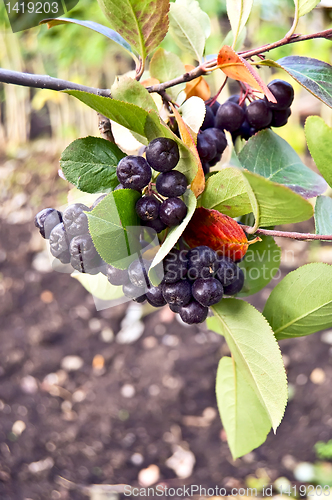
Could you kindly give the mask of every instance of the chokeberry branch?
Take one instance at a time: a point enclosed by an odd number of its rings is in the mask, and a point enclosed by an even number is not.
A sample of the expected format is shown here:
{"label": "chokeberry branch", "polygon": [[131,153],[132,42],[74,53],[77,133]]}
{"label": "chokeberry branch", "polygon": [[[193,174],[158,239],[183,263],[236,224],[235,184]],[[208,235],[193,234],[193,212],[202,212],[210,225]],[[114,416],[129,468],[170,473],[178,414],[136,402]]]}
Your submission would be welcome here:
{"label": "chokeberry branch", "polygon": [[[254,233],[257,234],[267,235],[275,237],[281,237],[293,239],[298,240],[303,240],[312,241],[316,240],[325,241],[332,241],[332,235],[320,235],[308,233],[290,232],[286,231],[270,230],[258,228]],[[241,225],[244,231],[250,233],[251,226]]]}

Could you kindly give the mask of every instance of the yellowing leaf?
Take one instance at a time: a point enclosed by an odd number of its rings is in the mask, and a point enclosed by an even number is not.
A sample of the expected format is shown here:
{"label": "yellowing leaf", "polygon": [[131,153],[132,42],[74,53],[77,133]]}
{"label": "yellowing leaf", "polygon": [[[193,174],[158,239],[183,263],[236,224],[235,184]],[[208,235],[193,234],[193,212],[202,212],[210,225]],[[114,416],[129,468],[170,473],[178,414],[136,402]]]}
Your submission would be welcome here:
{"label": "yellowing leaf", "polygon": [[[211,91],[209,86],[205,79],[201,76],[191,81],[186,83],[185,91],[187,99],[191,97],[195,96],[199,97],[205,101],[211,97]],[[194,69],[194,66],[190,65],[185,65],[186,73]]]}

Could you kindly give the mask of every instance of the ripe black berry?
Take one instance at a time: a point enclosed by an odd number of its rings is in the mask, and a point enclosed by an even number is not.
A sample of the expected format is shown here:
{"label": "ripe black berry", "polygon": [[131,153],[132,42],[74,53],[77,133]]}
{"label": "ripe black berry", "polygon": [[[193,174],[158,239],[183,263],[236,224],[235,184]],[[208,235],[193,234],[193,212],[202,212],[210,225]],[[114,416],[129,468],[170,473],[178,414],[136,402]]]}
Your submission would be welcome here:
{"label": "ripe black berry", "polygon": [[177,282],[169,284],[162,284],[162,293],[164,298],[168,304],[179,306],[184,306],[190,302],[192,296],[191,291],[191,287],[190,283],[186,280],[181,280]]}
{"label": "ripe black berry", "polygon": [[187,273],[187,266],[188,260],[185,251],[181,251],[173,248],[165,258],[163,261],[164,271],[164,275],[163,282],[168,284],[177,282],[185,277]]}
{"label": "ripe black berry", "polygon": [[130,155],[122,159],[119,163],[117,167],[117,176],[119,181],[123,186],[125,188],[130,188],[135,190],[139,190],[146,186],[150,182],[152,173],[149,165],[146,160],[142,157]]}
{"label": "ripe black berry", "polygon": [[88,233],[88,220],[86,214],[83,212],[88,211],[89,213],[90,209],[86,205],[79,203],[75,203],[75,204],[68,206],[63,213],[63,221],[64,227],[66,231],[69,236],[76,236],[86,234]]}
{"label": "ripe black berry", "polygon": [[102,270],[102,261],[99,255],[97,253],[94,258],[90,260],[84,257],[84,254],[80,254],[76,255],[71,255],[70,263],[74,269],[82,273],[88,273],[92,275],[97,274]]}
{"label": "ripe black berry", "polygon": [[69,264],[71,261],[71,256],[68,250],[60,254],[56,257],[62,264]]}
{"label": "ripe black berry", "polygon": [[183,195],[187,188],[188,183],[187,179],[184,174],[175,170],[163,173],[162,173],[157,177],[156,184],[156,188],[158,192],[163,196],[168,197],[177,197]]}
{"label": "ripe black berry", "polygon": [[227,286],[236,280],[238,276],[239,270],[238,266],[234,262],[234,261],[229,258],[225,256],[218,259],[218,268],[216,272],[216,276],[219,280],[223,286]]}
{"label": "ripe black berry", "polygon": [[220,106],[220,103],[217,101],[216,100],[212,106],[209,106],[209,107],[212,111],[215,116]]}
{"label": "ripe black berry", "polygon": [[243,269],[238,268],[238,276],[236,280],[231,284],[225,287],[224,288],[224,294],[227,295],[234,295],[238,293],[242,290],[244,282],[244,274],[242,270]]}
{"label": "ripe black berry", "polygon": [[291,109],[289,108],[284,109],[286,110],[279,110],[273,109],[273,116],[271,124],[272,127],[281,127],[285,125],[288,121],[288,119],[291,114]]}
{"label": "ripe black berry", "polygon": [[148,227],[152,229],[157,233],[159,233],[165,229],[166,229],[167,225],[163,223],[159,217],[157,219],[145,221],[142,222],[144,226]]}
{"label": "ripe black berry", "polygon": [[126,283],[128,284],[123,285],[122,289],[125,296],[131,299],[136,299],[141,297],[144,296],[143,302],[145,299],[145,288],[143,287],[138,287],[131,283]]}
{"label": "ripe black berry", "polygon": [[136,303],[141,303],[145,302],[147,298],[145,294],[142,295],[138,297],[134,298],[133,297],[133,301],[138,302]]}
{"label": "ripe black berry", "polygon": [[202,162],[202,165],[203,171],[205,175],[209,173],[210,169],[210,163],[208,162]]}
{"label": "ripe black berry", "polygon": [[189,279],[194,280],[201,278],[206,279],[212,277],[219,267],[218,262],[218,257],[215,251],[210,248],[206,246],[199,246],[190,250],[187,255],[188,259],[188,270],[187,275]]}
{"label": "ripe black berry", "polygon": [[268,86],[269,89],[275,97],[278,103],[273,103],[266,101],[271,109],[284,110],[291,106],[294,98],[294,90],[291,84],[287,82],[282,80],[276,79],[269,83]]}
{"label": "ripe black berry", "polygon": [[91,260],[98,254],[93,244],[90,234],[80,235],[73,238],[70,243],[69,250],[72,257],[77,257],[81,256],[85,260]]}
{"label": "ripe black berry", "polygon": [[172,312],[177,313],[180,311],[181,308],[182,307],[174,304],[168,304],[169,307]]}
{"label": "ripe black berry", "polygon": [[161,307],[165,305],[166,305],[166,301],[162,293],[162,288],[160,284],[158,287],[151,287],[147,290],[146,295],[147,301],[154,307]]}
{"label": "ripe black berry", "polygon": [[35,225],[39,230],[43,238],[48,239],[53,228],[58,224],[62,222],[62,213],[52,208],[45,208],[36,215],[34,221]]}
{"label": "ripe black berry", "polygon": [[128,272],[125,268],[125,270],[118,269],[110,265],[107,265],[106,271],[106,275],[108,280],[112,285],[117,286],[124,285],[128,283],[129,283],[129,277]]}
{"label": "ripe black berry", "polygon": [[207,307],[217,303],[222,299],[223,293],[223,287],[220,282],[220,281],[214,278],[210,278],[206,279],[198,278],[192,285],[192,294],[195,300],[199,302],[202,305]]}
{"label": "ripe black berry", "polygon": [[145,287],[149,284],[147,273],[149,265],[148,262],[141,259],[139,259],[134,261],[129,265],[128,270],[129,279],[131,283],[137,287]]}
{"label": "ripe black berry", "polygon": [[215,126],[215,120],[214,113],[211,108],[207,105],[205,105],[206,109],[204,120],[201,126],[201,130],[204,130]]}
{"label": "ripe black berry", "polygon": [[159,215],[159,211],[161,203],[153,196],[148,195],[141,198],[137,201],[135,209],[138,216],[143,220],[153,220],[157,219]]}
{"label": "ripe black berry", "polygon": [[248,123],[247,119],[244,119],[244,120],[240,128],[232,134],[233,141],[239,136],[245,140],[249,140],[250,137],[256,133],[256,129],[254,128]]}
{"label": "ripe black berry", "polygon": [[216,156],[217,152],[217,148],[214,140],[205,136],[205,131],[197,135],[197,149],[201,160],[205,162],[209,162],[210,161]]}
{"label": "ripe black berry", "polygon": [[260,99],[250,103],[246,110],[246,118],[249,124],[257,130],[259,130],[270,126],[272,119],[272,111],[267,104],[265,100]]}
{"label": "ripe black berry", "polygon": [[205,130],[203,134],[206,139],[214,142],[214,143],[216,147],[217,153],[222,154],[225,149],[227,145],[227,140],[225,135],[223,131],[217,128],[211,128],[206,130]]}
{"label": "ripe black berry", "polygon": [[51,253],[54,257],[58,257],[64,253],[69,252],[69,240],[66,232],[64,227],[64,223],[60,223],[55,226],[52,230],[50,234],[50,249]]}
{"label": "ripe black berry", "polygon": [[173,198],[167,198],[161,205],[159,215],[160,213],[160,218],[163,223],[170,227],[171,226],[177,225],[181,223],[185,217],[187,213],[187,207],[183,201],[179,198],[171,197]]}
{"label": "ripe black berry", "polygon": [[166,172],[174,169],[177,164],[179,160],[179,151],[177,143],[174,140],[165,138],[157,138],[150,142],[146,149],[146,157],[148,162],[154,170],[162,172]]}
{"label": "ripe black berry", "polygon": [[242,107],[235,103],[230,101],[226,101],[225,103],[220,106],[217,112],[215,122],[215,126],[220,129],[224,129],[233,132],[238,129],[241,125],[243,121],[244,117],[244,111]]}
{"label": "ripe black berry", "polygon": [[181,318],[185,323],[190,324],[196,324],[204,322],[208,314],[208,307],[205,307],[193,299],[189,304],[185,306],[180,308],[179,313]]}

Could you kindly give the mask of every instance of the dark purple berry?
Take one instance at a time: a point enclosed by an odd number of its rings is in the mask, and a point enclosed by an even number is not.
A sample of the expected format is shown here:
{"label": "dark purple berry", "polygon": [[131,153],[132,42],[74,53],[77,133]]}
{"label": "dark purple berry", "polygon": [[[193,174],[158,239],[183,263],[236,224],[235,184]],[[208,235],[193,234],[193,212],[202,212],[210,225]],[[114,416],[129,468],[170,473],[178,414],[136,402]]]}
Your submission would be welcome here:
{"label": "dark purple berry", "polygon": [[220,103],[217,101],[215,101],[211,107],[209,104],[209,106],[212,111],[215,116],[220,106]]}
{"label": "dark purple berry", "polygon": [[138,297],[134,298],[133,297],[133,301],[137,302],[138,303],[142,303],[146,301],[147,299],[146,294],[144,294]]}
{"label": "dark purple berry", "polygon": [[182,307],[174,304],[168,304],[169,307],[172,312],[177,313],[178,313],[181,308]]}
{"label": "dark purple berry", "polygon": [[152,173],[151,168],[145,159],[142,157],[130,155],[122,159],[119,163],[117,167],[117,176],[119,181],[123,186],[125,188],[130,188],[135,190],[139,190],[146,186],[150,182]]}
{"label": "dark purple berry", "polygon": [[206,111],[205,115],[204,120],[201,126],[201,130],[204,130],[215,126],[214,123],[215,123],[215,119],[214,114],[211,108],[207,105],[206,106]]}
{"label": "dark purple berry", "polygon": [[161,172],[166,172],[174,169],[177,164],[179,160],[179,149],[177,144],[174,140],[166,138],[157,138],[150,142],[146,149],[146,157],[148,162],[154,170]]}
{"label": "dark purple berry", "polygon": [[210,169],[210,163],[208,162],[202,162],[202,165],[203,171],[205,175],[209,173]]}
{"label": "dark purple berry", "polygon": [[222,154],[227,146],[227,140],[225,135],[223,131],[217,128],[212,128],[205,130],[202,135],[208,140],[212,141],[215,145],[216,147],[217,153]]}
{"label": "dark purple berry", "polygon": [[57,257],[64,253],[69,252],[69,245],[70,241],[64,227],[64,223],[60,223],[55,226],[52,230],[50,234],[50,248],[51,254],[55,257]]}
{"label": "dark purple berry", "polygon": [[187,275],[190,280],[195,280],[199,278],[206,279],[212,277],[219,267],[218,262],[218,257],[216,252],[210,248],[206,246],[199,246],[190,250],[187,255],[188,261],[188,267]]}
{"label": "dark purple berry", "polygon": [[187,213],[187,207],[183,201],[179,198],[171,197],[173,198],[167,198],[161,205],[160,209],[160,213],[159,213],[161,221],[169,227],[177,225],[181,223],[185,217]]}
{"label": "dark purple berry", "polygon": [[215,126],[220,129],[225,130],[223,129],[233,132],[238,129],[241,125],[243,121],[244,117],[244,111],[242,107],[235,103],[230,101],[226,102],[220,106],[218,110],[216,115]]}
{"label": "dark purple berry", "polygon": [[284,109],[286,110],[277,110],[273,109],[273,116],[271,124],[272,127],[281,127],[285,125],[288,121],[288,119],[291,114],[291,109],[289,108]]}
{"label": "dark purple berry", "polygon": [[43,238],[48,239],[53,228],[57,225],[62,222],[62,216],[61,212],[57,211],[56,209],[50,208],[45,208],[36,215],[34,221],[35,225],[39,230]]}
{"label": "dark purple berry", "polygon": [[79,203],[75,203],[75,204],[68,206],[63,213],[63,221],[64,227],[66,231],[69,236],[76,236],[86,234],[88,233],[88,222],[87,215],[83,212],[89,212],[90,210],[86,205]]}
{"label": "dark purple berry", "polygon": [[186,280],[181,280],[177,282],[169,284],[162,284],[162,293],[164,298],[168,304],[179,306],[183,306],[189,303],[192,296],[191,291],[191,287],[190,283]]}
{"label": "dark purple berry", "polygon": [[147,290],[143,287],[138,287],[131,283],[126,283],[128,284],[123,285],[122,289],[125,296],[131,299],[136,299],[143,296],[145,301],[145,290]]}
{"label": "dark purple berry", "polygon": [[208,313],[208,307],[203,306],[195,300],[192,300],[189,304],[180,308],[179,313],[181,318],[185,323],[190,324],[196,324],[204,322],[207,317]]}
{"label": "dark purple berry", "polygon": [[253,127],[257,130],[259,130],[270,126],[272,119],[272,111],[267,104],[265,100],[261,99],[251,102],[246,110],[246,118],[251,127]]}
{"label": "dark purple berry", "polygon": [[268,105],[271,109],[284,110],[291,106],[294,98],[294,90],[291,84],[287,82],[282,80],[276,79],[269,83],[268,86],[269,89],[275,97],[278,103],[273,103],[269,102],[265,97],[265,99]]}
{"label": "dark purple berry", "polygon": [[237,279],[231,284],[225,287],[224,288],[224,294],[227,295],[234,295],[238,293],[242,290],[244,282],[244,274],[242,270],[243,269],[238,268],[238,270],[239,270]]}
{"label": "dark purple berry", "polygon": [[187,272],[187,266],[188,260],[186,251],[181,251],[177,249],[173,248],[165,258],[163,261],[164,275],[163,282],[168,284],[176,282],[186,277]]}
{"label": "dark purple berry", "polygon": [[165,305],[166,305],[166,301],[164,298],[162,291],[162,286],[160,285],[157,287],[151,287],[147,290],[146,295],[147,301],[150,302],[148,303],[154,307],[161,307]]}
{"label": "dark purple berry", "polygon": [[161,203],[152,195],[148,195],[141,198],[137,201],[135,209],[138,216],[144,221],[149,220],[153,220],[157,219],[159,215],[159,211]]}
{"label": "dark purple berry", "polygon": [[110,265],[107,265],[106,270],[106,275],[108,280],[112,285],[117,286],[125,285],[125,284],[129,283],[129,277],[128,272],[125,268],[125,270],[118,269]]}
{"label": "dark purple berry", "polygon": [[187,188],[188,182],[186,176],[179,171],[173,170],[173,171],[162,173],[157,177],[156,184],[156,188],[158,192],[163,196],[168,197],[175,197],[182,196],[185,192]]}
{"label": "dark purple berry", "polygon": [[216,165],[221,159],[221,155],[222,156],[219,152],[219,154],[217,154],[215,158],[209,162],[208,163],[209,167],[212,167]]}
{"label": "dark purple berry", "polygon": [[237,279],[239,271],[238,267],[233,260],[225,256],[223,256],[218,259],[218,268],[216,272],[216,276],[223,286],[227,286]]}
{"label": "dark purple berry", "polygon": [[197,150],[201,160],[204,162],[208,162],[210,161],[216,156],[217,152],[217,148],[214,140],[210,139],[212,138],[205,137],[205,131],[200,134],[198,134],[197,139]]}
{"label": "dark purple berry", "polygon": [[218,279],[212,278],[205,279],[199,278],[192,284],[192,294],[195,300],[199,302],[202,305],[207,307],[217,303],[222,299],[223,293],[223,287]]}
{"label": "dark purple berry", "polygon": [[143,225],[152,229],[157,233],[159,233],[165,229],[166,229],[167,225],[162,222],[160,218],[158,218],[154,220],[142,221]]}

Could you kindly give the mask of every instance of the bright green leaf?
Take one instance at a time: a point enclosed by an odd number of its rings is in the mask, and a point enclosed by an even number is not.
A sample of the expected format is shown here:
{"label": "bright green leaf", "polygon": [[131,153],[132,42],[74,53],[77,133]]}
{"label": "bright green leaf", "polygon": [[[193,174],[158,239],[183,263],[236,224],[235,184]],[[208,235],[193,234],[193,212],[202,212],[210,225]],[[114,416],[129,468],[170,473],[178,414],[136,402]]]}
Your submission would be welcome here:
{"label": "bright green leaf", "polygon": [[274,182],[285,185],[305,198],[312,198],[326,191],[327,187],[326,183],[323,178],[305,166],[298,155],[294,150],[285,140],[269,129],[258,132],[245,144],[239,154],[239,159],[244,168]]}
{"label": "bright green leaf", "polygon": [[301,267],[294,271],[289,273],[272,291],[266,303],[263,313],[269,322],[278,340],[286,338],[290,338],[308,335],[324,329],[332,327],[332,266],[324,263],[312,263]]}
{"label": "bright green leaf", "polygon": [[[154,54],[149,65],[149,69],[151,77],[158,79],[162,83],[173,79],[182,75],[186,72],[185,67],[181,60],[176,54],[169,52],[165,51],[163,48],[159,48]],[[174,99],[176,99],[180,91],[184,90],[186,85],[187,84],[183,83],[167,89],[167,93]]]}
{"label": "bright green leaf", "polygon": [[320,1],[321,0],[296,0],[294,1],[298,1],[299,7],[299,17],[301,17],[308,13],[316,7]]}
{"label": "bright green leaf", "polygon": [[94,245],[101,256],[107,263],[121,269],[126,269],[132,260],[137,259],[137,253],[140,249],[138,238],[140,230],[140,221],[135,210],[135,205],[141,194],[134,190],[128,189],[121,189],[107,195],[92,211],[87,213],[89,224],[89,231],[92,237]]}
{"label": "bright green leaf", "polygon": [[274,183],[256,174],[244,170],[244,175],[249,182],[257,200],[259,208],[259,225],[264,227],[300,222],[310,219],[313,215],[313,209],[311,204],[300,196],[281,184]]}
{"label": "bright green leaf", "polygon": [[260,400],[242,372],[231,358],[225,356],[220,360],[217,372],[216,381],[216,392],[218,408],[227,437],[227,441],[234,459],[243,456],[259,446],[265,441],[271,427],[269,417]]}
{"label": "bright green leaf", "polygon": [[192,217],[197,205],[197,201],[195,196],[189,188],[183,196],[184,201],[188,209],[186,216],[180,225],[172,227],[169,232],[165,240],[161,246],[158,252],[154,258],[150,268],[149,276],[153,284],[157,285],[160,282],[152,271],[165,257],[175,245],[184,231],[189,222]]}
{"label": "bright green leaf", "polygon": [[63,152],[60,161],[60,165],[67,180],[73,184],[82,191],[90,193],[105,192],[111,192],[119,183],[116,174],[116,168],[118,163],[125,155],[116,145],[101,138],[91,137],[74,140]]}
{"label": "bright green leaf", "polygon": [[245,279],[244,285],[238,296],[246,296],[254,294],[258,292],[266,286],[275,276],[278,272],[281,259],[281,249],[275,242],[271,236],[260,235],[261,241],[249,246],[248,250],[243,261],[239,263],[239,267],[244,271]]}
{"label": "bright green leaf", "polygon": [[233,43],[236,42],[241,32],[246,24],[250,14],[253,4],[253,0],[226,0],[227,12],[228,16],[232,29],[233,34],[234,36]]}
{"label": "bright green leaf", "polygon": [[106,301],[119,299],[123,296],[122,286],[114,286],[110,284],[106,276],[104,276],[101,272],[96,275],[92,275],[85,273],[80,273],[76,272],[72,274],[73,278],[77,279],[88,292],[98,299]]}
{"label": "bright green leaf", "polygon": [[224,336],[229,347],[237,367],[245,377],[247,382],[255,392],[267,414],[274,430],[278,427],[282,419],[287,401],[287,380],[279,348],[270,326],[260,312],[247,302],[235,299],[224,299],[211,308],[215,316],[207,320],[208,328]]}
{"label": "bright green leaf", "polygon": [[319,196],[316,201],[315,210],[315,220],[316,234],[323,235],[332,235],[332,199],[328,197],[323,196]]}
{"label": "bright green leaf", "polygon": [[332,188],[332,151],[331,147],[332,141],[332,128],[327,125],[321,117],[317,116],[311,116],[307,118],[305,125],[305,133],[308,146],[311,155],[314,160],[317,167],[325,179]]}
{"label": "bright green leaf", "polygon": [[151,53],[161,42],[164,38],[168,30],[168,20],[169,0],[121,0],[121,3],[117,0],[98,0],[99,3],[112,28],[120,34],[131,46],[135,48],[144,61],[147,55]]}
{"label": "bright green leaf", "polygon": [[144,86],[137,81],[127,76],[116,77],[116,80],[111,88],[111,92],[112,98],[117,100],[122,101],[133,104],[142,108],[148,111],[153,111],[158,112],[157,106],[149,93]]}

